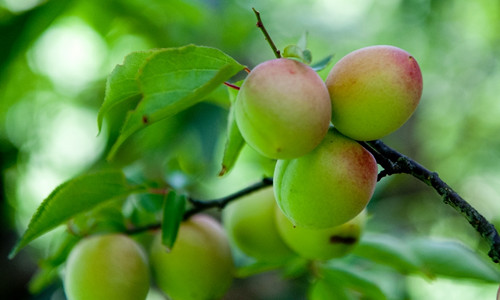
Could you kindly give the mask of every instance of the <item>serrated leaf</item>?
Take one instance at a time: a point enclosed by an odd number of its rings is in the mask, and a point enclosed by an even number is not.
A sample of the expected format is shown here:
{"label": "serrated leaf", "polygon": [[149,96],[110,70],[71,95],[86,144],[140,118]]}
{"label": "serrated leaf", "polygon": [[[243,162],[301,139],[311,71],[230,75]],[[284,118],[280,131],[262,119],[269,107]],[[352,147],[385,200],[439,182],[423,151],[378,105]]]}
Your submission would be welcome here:
{"label": "serrated leaf", "polygon": [[133,187],[128,185],[124,174],[120,171],[104,171],[83,175],[66,182],[57,187],[41,204],[32,218],[27,229],[11,252],[8,258],[13,258],[18,251],[33,240],[79,214],[90,210],[100,204],[112,199],[125,196],[131,193],[138,191],[142,187]]}
{"label": "serrated leaf", "polygon": [[323,279],[334,284],[338,284],[361,293],[365,298],[373,300],[386,300],[387,298],[381,288],[370,278],[363,273],[363,271],[353,268],[349,265],[345,265],[339,261],[332,260],[327,264],[320,266],[320,273]]}
{"label": "serrated leaf", "polygon": [[464,245],[454,241],[443,241],[428,239],[415,239],[410,244],[413,251],[428,272],[437,276],[443,276],[457,278],[479,279],[488,282],[500,282],[500,271],[492,267],[491,262],[482,258],[470,248]]}
{"label": "serrated leaf", "polygon": [[[155,52],[148,58],[139,71],[138,82],[142,94],[142,98],[135,109],[128,114],[119,136],[109,153],[108,159],[112,158],[124,141],[137,131],[163,119],[170,117],[199,102],[222,83],[245,68],[240,64],[220,50],[213,48],[190,45],[185,47],[164,49]],[[110,86],[110,91],[115,87]]]}
{"label": "serrated leaf", "polygon": [[178,194],[173,190],[168,193],[165,201],[163,210],[162,231],[162,244],[167,247],[168,250],[171,250],[176,240],[179,229],[180,223],[182,222],[184,213],[185,212],[186,196],[182,194]]}
{"label": "serrated leaf", "polygon": [[404,241],[389,235],[370,233],[365,233],[357,247],[353,250],[353,254],[369,259],[375,262],[389,266],[405,274],[412,273],[420,273],[422,269],[421,264],[417,258],[413,253],[411,247]]}
{"label": "serrated leaf", "polygon": [[326,68],[331,62],[334,56],[335,55],[330,55],[311,65],[311,67],[314,71],[318,72]]}
{"label": "serrated leaf", "polygon": [[98,125],[99,131],[101,130],[103,121],[105,115],[114,108],[124,105],[135,107],[141,96],[141,91],[138,82],[138,73],[140,69],[144,64],[148,57],[160,50],[151,50],[147,51],[133,52],[125,57],[123,64],[117,65],[108,77],[106,85],[105,99],[98,113]]}

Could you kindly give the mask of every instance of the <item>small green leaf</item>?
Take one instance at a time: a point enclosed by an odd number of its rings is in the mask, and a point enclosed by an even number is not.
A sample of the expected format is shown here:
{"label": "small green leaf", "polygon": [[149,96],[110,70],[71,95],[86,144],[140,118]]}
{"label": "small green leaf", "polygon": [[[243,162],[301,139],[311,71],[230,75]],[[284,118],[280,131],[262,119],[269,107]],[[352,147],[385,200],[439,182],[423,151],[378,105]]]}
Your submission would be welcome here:
{"label": "small green leaf", "polygon": [[303,60],[304,63],[309,64],[312,62],[312,54],[310,50],[307,49],[302,52]]}
{"label": "small green leaf", "polygon": [[351,266],[340,261],[332,260],[327,264],[320,266],[320,273],[322,277],[330,283],[343,286],[345,288],[349,288],[362,294],[366,299],[379,300],[386,300],[387,298],[382,290],[372,279],[365,275],[363,270],[356,269]]}
{"label": "small green leaf", "polygon": [[222,165],[221,171],[219,172],[219,176],[223,176],[229,172],[235,164],[240,153],[245,144],[245,141],[236,123],[234,112],[234,106],[231,106],[229,112],[228,118],[227,137],[225,148],[223,156]]}
{"label": "small green leaf", "polygon": [[441,241],[429,239],[416,239],[409,243],[413,251],[428,272],[437,276],[443,276],[457,278],[464,278],[477,279],[489,282],[500,282],[500,271],[494,268],[489,260],[485,260],[471,249],[462,244],[452,241]]}
{"label": "small green leaf", "polygon": [[83,175],[68,181],[59,186],[43,201],[36,212],[33,216],[25,232],[11,252],[8,258],[13,258],[19,251],[23,247],[33,240],[63,223],[67,221],[78,214],[88,211],[100,204],[107,201],[128,195],[141,189],[143,187],[132,187],[128,184],[124,175],[121,171],[102,171]]}
{"label": "small green leaf", "polygon": [[405,274],[412,273],[420,273],[422,269],[419,261],[412,251],[411,247],[404,241],[389,235],[372,233],[365,233],[357,247],[353,250],[353,254],[369,259],[375,262],[389,266]]}
{"label": "small green leaf", "polygon": [[273,262],[257,261],[253,261],[252,263],[237,267],[235,276],[238,278],[244,278],[248,277],[265,272],[278,269],[283,266],[283,262]]}
{"label": "small green leaf", "polygon": [[303,49],[296,45],[290,45],[286,46],[282,54],[283,57],[288,58],[295,58],[301,61],[302,62],[304,61],[303,50]]}
{"label": "small green leaf", "polygon": [[[146,61],[139,70],[137,77],[142,97],[135,109],[129,112],[118,138],[108,155],[108,159],[112,158],[120,146],[134,133],[154,123],[174,115],[201,101],[221,84],[240,71],[245,67],[216,48],[203,47],[190,45],[185,47],[164,49],[156,51],[147,57]],[[121,90],[122,86],[110,86],[109,92],[116,88]]]}
{"label": "small green leaf", "polygon": [[336,281],[328,280],[331,278],[320,278],[311,284],[309,288],[308,295],[308,300],[323,300],[327,299],[344,300],[352,300],[356,299],[353,294],[346,289],[340,282]]}
{"label": "small green leaf", "polygon": [[171,250],[176,240],[180,224],[182,222],[184,213],[185,212],[186,196],[182,194],[178,194],[173,190],[168,193],[165,201],[163,210],[162,233],[162,244],[166,246],[168,250]]}
{"label": "small green leaf", "polygon": [[104,116],[113,109],[122,106],[131,106],[128,110],[134,108],[141,97],[141,93],[137,77],[141,67],[150,56],[160,50],[151,50],[149,51],[134,52],[125,57],[124,63],[121,65],[117,65],[107,79],[105,97],[103,104],[98,114],[98,123],[99,131],[101,130]]}
{"label": "small green leaf", "polygon": [[45,267],[41,266],[37,271],[30,280],[28,286],[29,292],[34,295],[39,294],[49,286],[55,283],[59,279],[59,275],[58,268],[50,267]]}
{"label": "small green leaf", "polygon": [[311,68],[317,72],[318,72],[326,68],[331,62],[334,56],[335,55],[330,55],[312,65],[311,64]]}
{"label": "small green leaf", "polygon": [[308,37],[308,33],[307,31],[303,33],[303,34],[300,38],[297,43],[297,46],[302,49],[307,49],[307,41]]}

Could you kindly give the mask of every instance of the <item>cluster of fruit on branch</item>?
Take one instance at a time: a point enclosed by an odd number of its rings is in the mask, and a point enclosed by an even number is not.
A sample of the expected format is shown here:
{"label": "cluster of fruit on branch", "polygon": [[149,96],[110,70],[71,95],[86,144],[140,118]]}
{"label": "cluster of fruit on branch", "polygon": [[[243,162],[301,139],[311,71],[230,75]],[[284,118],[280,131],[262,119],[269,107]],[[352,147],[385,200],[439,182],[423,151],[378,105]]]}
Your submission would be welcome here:
{"label": "cluster of fruit on branch", "polygon": [[358,142],[378,139],[396,130],[411,116],[419,101],[422,90],[421,72],[414,58],[402,49],[390,46],[375,46],[357,50],[342,59],[333,67],[325,83],[311,67],[297,60],[286,58],[279,58],[265,62],[255,67],[241,85],[233,109],[235,120],[246,142],[264,156],[278,160],[275,169],[273,186],[249,194],[229,204],[223,211],[222,218],[223,226],[210,216],[196,213],[180,225],[174,248],[166,250],[161,241],[161,234],[157,233],[151,245],[148,257],[132,239],[122,234],[98,235],[83,239],[72,251],[68,259],[64,284],[68,299],[145,299],[150,285],[149,264],[157,286],[173,299],[219,299],[230,288],[234,275],[231,246],[256,260],[279,265],[297,257],[315,261],[323,261],[342,256],[351,251],[358,241],[366,222],[366,207],[374,191],[378,171],[376,159]]}

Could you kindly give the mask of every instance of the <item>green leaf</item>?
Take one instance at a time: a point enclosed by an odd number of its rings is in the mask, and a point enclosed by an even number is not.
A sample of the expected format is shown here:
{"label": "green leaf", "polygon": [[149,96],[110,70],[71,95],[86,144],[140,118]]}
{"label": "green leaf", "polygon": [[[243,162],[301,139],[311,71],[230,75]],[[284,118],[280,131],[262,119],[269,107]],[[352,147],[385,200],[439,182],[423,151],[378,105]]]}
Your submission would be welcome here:
{"label": "green leaf", "polygon": [[186,196],[182,194],[178,194],[173,190],[168,193],[165,201],[163,210],[162,233],[162,244],[166,246],[169,252],[172,248],[176,240],[180,224],[182,222],[184,213],[185,212]]}
{"label": "green leaf", "polygon": [[307,64],[310,64],[312,61],[312,54],[310,50],[306,49],[307,50],[304,50],[302,54],[303,58],[303,62]]}
{"label": "green leaf", "polygon": [[331,62],[334,56],[335,55],[330,55],[312,65],[311,64],[311,68],[317,72],[318,72],[326,68]]}
{"label": "green leaf", "polygon": [[238,127],[235,119],[234,110],[234,106],[231,106],[229,112],[228,118],[227,137],[226,143],[223,156],[222,165],[221,171],[219,172],[219,176],[222,176],[226,174],[232,169],[235,164],[240,153],[245,144],[245,141]]}
{"label": "green leaf", "polygon": [[[137,77],[142,97],[135,109],[128,114],[119,136],[108,155],[108,159],[112,158],[120,146],[133,134],[141,129],[161,120],[172,116],[201,101],[211,92],[224,82],[240,71],[245,67],[218,49],[190,45],[183,47],[158,50],[151,54],[139,70]],[[120,90],[121,86],[115,87],[110,84],[109,92],[116,88]]]}
{"label": "green leaf", "polygon": [[320,273],[323,279],[335,285],[339,285],[351,289],[360,293],[368,299],[377,300],[385,300],[387,298],[381,288],[369,277],[364,274],[364,270],[360,270],[352,267],[350,264],[346,264],[340,261],[333,260],[324,265],[320,266]]}
{"label": "green leaf", "polygon": [[263,273],[264,272],[270,271],[278,269],[283,266],[283,262],[274,262],[256,261],[252,261],[252,263],[246,264],[242,266],[237,267],[235,276],[238,278],[244,278]]}
{"label": "green leaf", "polygon": [[422,269],[420,261],[417,258],[412,251],[411,247],[404,241],[389,235],[372,233],[365,233],[357,247],[353,250],[353,254],[369,259],[375,262],[389,266],[405,274],[412,273],[420,273]]}
{"label": "green leaf", "polygon": [[323,300],[327,299],[344,300],[352,300],[357,299],[347,289],[336,281],[329,280],[329,278],[320,278],[311,284],[309,288],[308,295],[308,300]]}
{"label": "green leaf", "polygon": [[304,61],[303,50],[303,49],[296,45],[289,45],[284,48],[282,55],[282,56],[286,58],[295,58],[301,61],[302,62]]}
{"label": "green leaf", "polygon": [[307,31],[303,33],[303,34],[300,38],[297,43],[297,46],[302,49],[307,49],[307,41],[308,37],[308,33]]}
{"label": "green leaf", "polygon": [[410,247],[421,262],[428,273],[438,276],[443,276],[457,278],[479,279],[488,282],[500,282],[500,270],[493,268],[492,263],[488,260],[484,259],[471,249],[462,244],[452,241],[443,241],[428,239],[416,239],[410,242]]}
{"label": "green leaf", "polygon": [[124,174],[120,171],[102,171],[83,175],[68,181],[59,186],[43,201],[32,218],[25,232],[11,252],[8,258],[13,258],[21,249],[33,240],[63,223],[67,221],[78,214],[88,211],[100,204],[107,201],[128,195],[141,189],[141,187],[132,187],[128,185]]}
{"label": "green leaf", "polygon": [[137,104],[141,97],[141,93],[137,77],[140,69],[144,64],[147,59],[160,50],[152,50],[148,51],[134,52],[125,57],[124,63],[121,65],[117,65],[107,79],[105,97],[103,104],[98,114],[98,125],[99,131],[101,130],[104,117],[107,114],[113,109],[123,106],[130,106],[129,109],[133,109]]}

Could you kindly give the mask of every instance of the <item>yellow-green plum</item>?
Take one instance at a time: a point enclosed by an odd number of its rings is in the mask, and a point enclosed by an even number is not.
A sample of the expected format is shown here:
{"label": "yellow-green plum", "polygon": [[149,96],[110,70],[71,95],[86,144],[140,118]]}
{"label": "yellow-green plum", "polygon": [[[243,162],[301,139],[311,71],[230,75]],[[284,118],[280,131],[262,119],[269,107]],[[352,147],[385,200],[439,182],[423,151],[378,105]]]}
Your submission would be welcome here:
{"label": "yellow-green plum", "polygon": [[155,280],[159,288],[174,300],[209,300],[222,298],[233,282],[234,266],[227,237],[220,223],[208,215],[198,214],[181,223],[176,241],[170,252],[161,244],[161,234],[156,236],[151,247],[150,260]]}
{"label": "yellow-green plum", "polygon": [[121,234],[107,234],[103,235],[97,235],[82,239],[71,251],[67,261],[64,280],[64,289],[68,300],[107,300],[112,299],[135,300],[146,299],[150,285],[150,273],[146,255],[137,243],[125,235]]}
{"label": "yellow-green plum", "polygon": [[365,141],[379,139],[393,132],[399,128],[408,120],[415,110],[421,98],[423,83],[421,71],[417,62],[414,57],[404,50],[393,46],[379,45],[360,49],[350,53],[338,61],[331,70],[326,80],[332,104],[332,122],[337,129],[345,135],[353,139]]}
{"label": "yellow-green plum", "polygon": [[329,228],[346,222],[360,213],[367,205],[373,193],[377,180],[377,164],[372,154],[355,141],[346,137],[333,128],[331,128],[325,138],[319,146],[307,155],[292,160],[278,160],[274,175],[274,191],[278,205],[282,211],[294,225],[309,228]]}
{"label": "yellow-green plum", "polygon": [[294,226],[280,210],[276,208],[276,216],[277,226],[282,237],[286,244],[299,255],[305,258],[315,260],[327,260],[343,256],[349,253],[356,245],[364,228],[366,221],[366,211],[364,210],[354,218],[343,224],[329,228],[321,229],[313,229]]}
{"label": "yellow-green plum", "polygon": [[254,258],[259,261],[272,262],[281,262],[294,257],[294,254],[283,241],[280,236],[276,224],[275,217],[276,203],[272,187],[267,187],[232,202],[224,208],[222,217],[224,226],[232,243],[245,254]]}
{"label": "yellow-green plum", "polygon": [[244,81],[238,93],[235,103],[235,118],[242,135],[247,143],[264,156],[276,159],[287,159],[301,156],[309,152],[319,144],[327,132],[331,117],[331,103],[326,85],[314,70],[301,62],[284,58],[265,61],[258,65],[252,70]]}

